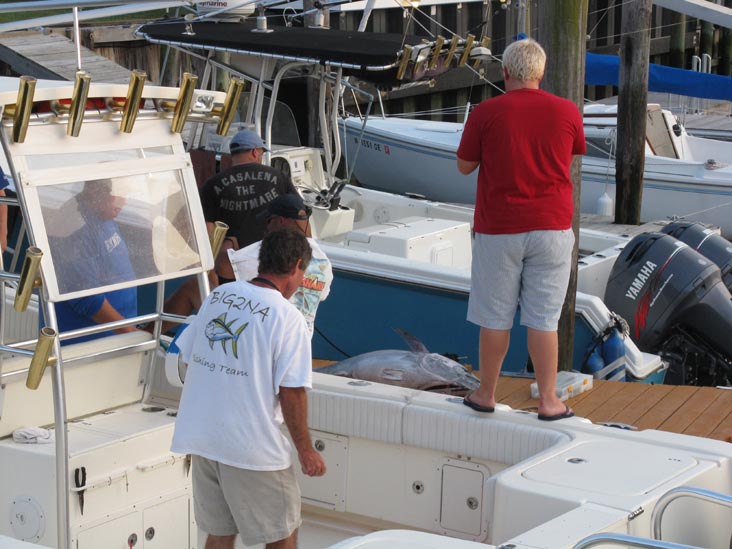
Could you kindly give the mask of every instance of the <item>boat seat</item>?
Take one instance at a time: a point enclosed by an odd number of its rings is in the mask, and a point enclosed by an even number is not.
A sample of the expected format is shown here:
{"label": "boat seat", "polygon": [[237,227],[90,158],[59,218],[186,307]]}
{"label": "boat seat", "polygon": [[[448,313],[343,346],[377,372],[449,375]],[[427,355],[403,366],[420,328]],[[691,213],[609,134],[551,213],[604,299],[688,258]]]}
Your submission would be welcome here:
{"label": "boat seat", "polygon": [[308,420],[311,429],[347,436],[394,444],[402,444],[402,426],[403,412],[406,402],[358,396],[351,394],[314,389],[309,393]]}
{"label": "boat seat", "polygon": [[394,444],[401,444],[501,463],[512,466],[556,445],[571,440],[568,435],[555,430],[475,416],[466,411],[458,410],[452,411],[409,403],[407,399],[395,400],[350,394],[334,386],[331,390],[316,388],[309,393],[309,424],[311,429],[341,435]]}
{"label": "boat seat", "polygon": [[514,465],[556,445],[570,440],[569,436],[559,431],[475,416],[470,414],[431,408],[425,406],[409,405],[404,409],[403,436],[403,443],[408,445],[459,454],[509,465]]}
{"label": "boat seat", "polygon": [[[65,360],[71,360],[64,367],[67,416],[70,420],[95,413],[103,410],[136,402],[141,399],[144,387],[142,382],[149,359],[149,351],[139,350],[118,354],[113,352],[119,348],[138,345],[152,341],[152,336],[148,332],[138,331],[129,333],[112,335],[84,342],[64,346],[62,352]],[[7,436],[19,427],[38,426],[53,424],[54,418],[52,386],[54,367],[47,367],[37,390],[28,390],[25,385],[30,356],[9,356],[3,360],[0,381],[4,386],[0,399],[0,437]],[[72,361],[75,359],[96,354],[100,355],[97,359]]]}

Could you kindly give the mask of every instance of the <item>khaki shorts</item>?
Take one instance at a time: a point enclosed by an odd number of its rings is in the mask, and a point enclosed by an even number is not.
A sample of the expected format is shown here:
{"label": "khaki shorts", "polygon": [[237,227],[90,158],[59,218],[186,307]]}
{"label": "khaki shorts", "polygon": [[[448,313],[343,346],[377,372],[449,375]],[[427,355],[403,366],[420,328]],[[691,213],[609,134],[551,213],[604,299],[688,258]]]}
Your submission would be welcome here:
{"label": "khaki shorts", "polygon": [[195,518],[199,528],[209,534],[224,536],[239,534],[246,546],[262,543],[270,543],[288,538],[300,525],[300,492],[293,468],[274,471],[258,471],[236,468],[193,455],[193,489]]}

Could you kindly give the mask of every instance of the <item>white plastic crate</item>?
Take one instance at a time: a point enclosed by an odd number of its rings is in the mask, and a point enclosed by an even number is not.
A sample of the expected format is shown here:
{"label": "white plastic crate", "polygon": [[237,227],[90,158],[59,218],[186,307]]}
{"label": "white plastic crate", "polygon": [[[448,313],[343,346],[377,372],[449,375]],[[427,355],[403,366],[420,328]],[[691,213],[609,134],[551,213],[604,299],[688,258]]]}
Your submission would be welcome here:
{"label": "white plastic crate", "polygon": [[[579,373],[580,372],[560,371],[557,376],[556,391],[557,396],[563,401],[569,398],[577,395],[585,391],[592,389],[593,385],[593,379],[592,375]],[[539,395],[537,382],[531,383],[531,397],[538,400]]]}

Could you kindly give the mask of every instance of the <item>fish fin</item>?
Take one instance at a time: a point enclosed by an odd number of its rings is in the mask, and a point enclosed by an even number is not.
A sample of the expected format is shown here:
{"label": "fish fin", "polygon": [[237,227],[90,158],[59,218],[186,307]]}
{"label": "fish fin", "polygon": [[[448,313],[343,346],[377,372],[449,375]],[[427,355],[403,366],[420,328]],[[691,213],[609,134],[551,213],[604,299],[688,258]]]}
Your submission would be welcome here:
{"label": "fish fin", "polygon": [[426,347],[423,342],[413,335],[400,328],[394,328],[394,330],[403,340],[407,345],[411,351],[421,353],[421,352],[428,353],[430,352]]}
{"label": "fish fin", "polygon": [[234,357],[238,359],[238,351],[237,338],[234,338],[230,341],[232,341],[232,350]]}
{"label": "fish fin", "polygon": [[221,339],[220,342],[221,340],[222,347],[225,353],[227,352],[226,345],[226,343],[227,339]]}
{"label": "fish fin", "polygon": [[217,317],[216,320],[218,320],[225,324],[226,314],[227,313],[223,313]]}
{"label": "fish fin", "polygon": [[214,340],[212,339],[207,340],[209,341],[210,349],[213,350],[214,344]]}
{"label": "fish fin", "polygon": [[235,337],[236,335],[235,341],[244,330],[248,326],[248,322],[246,322],[239,328],[234,333]]}

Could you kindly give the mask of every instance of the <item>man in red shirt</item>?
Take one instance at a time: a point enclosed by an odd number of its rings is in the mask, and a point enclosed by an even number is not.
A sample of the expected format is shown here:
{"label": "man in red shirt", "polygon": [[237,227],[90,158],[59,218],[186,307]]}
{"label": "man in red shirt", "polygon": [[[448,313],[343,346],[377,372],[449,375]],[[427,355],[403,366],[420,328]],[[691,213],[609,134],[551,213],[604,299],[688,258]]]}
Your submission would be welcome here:
{"label": "man in red shirt", "polygon": [[571,227],[573,212],[573,185],[569,171],[573,155],[586,153],[582,117],[574,103],[539,89],[546,62],[545,52],[535,40],[528,39],[515,42],[506,48],[503,57],[503,69],[506,91],[504,95],[480,103],[472,112],[466,124],[457,154],[458,170],[466,175],[479,168],[474,228],[475,232],[468,320],[480,326],[480,387],[465,398],[465,404],[478,411],[492,412],[495,405],[495,391],[502,363],[508,349],[510,332],[518,305],[521,312],[521,324],[528,327],[528,350],[534,365],[540,395],[539,420],[554,420],[569,417],[574,413],[556,397],[555,388],[558,365],[557,325],[568,286],[574,237]]}

